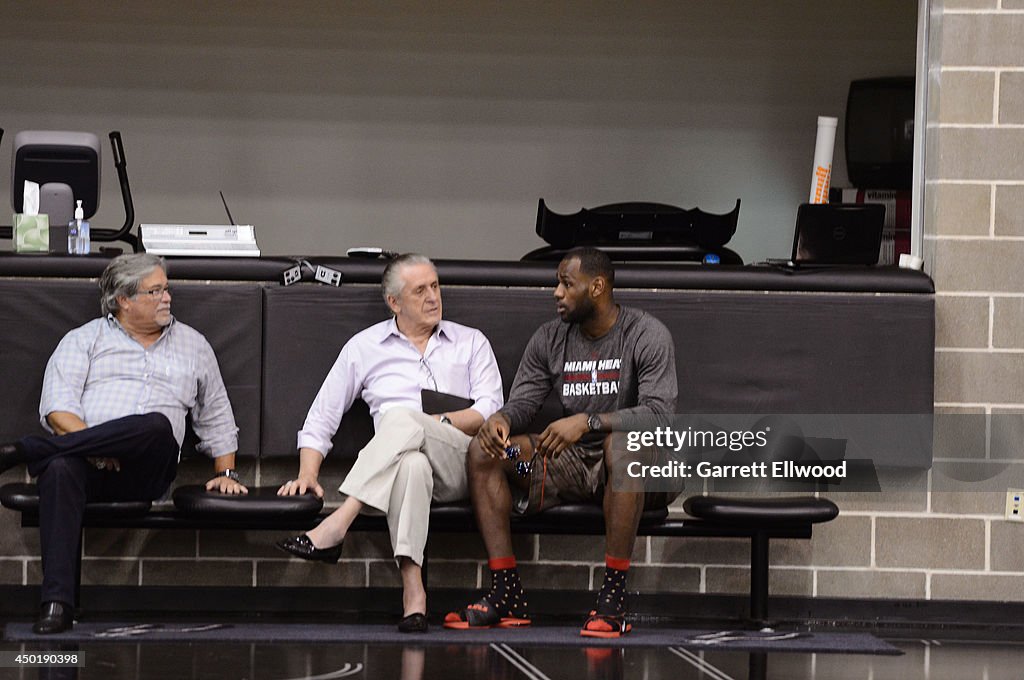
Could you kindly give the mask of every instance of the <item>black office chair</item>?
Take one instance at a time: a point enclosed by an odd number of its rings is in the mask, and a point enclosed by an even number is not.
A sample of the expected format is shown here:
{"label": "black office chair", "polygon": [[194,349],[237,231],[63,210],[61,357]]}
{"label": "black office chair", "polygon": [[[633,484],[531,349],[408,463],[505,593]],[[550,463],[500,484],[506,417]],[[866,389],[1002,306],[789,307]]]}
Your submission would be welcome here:
{"label": "black office chair", "polygon": [[739,198],[731,212],[723,214],[708,213],[695,207],[689,210],[659,203],[641,202],[617,203],[589,209],[583,208],[575,214],[565,215],[550,211],[541,197],[539,201],[536,233],[551,245],[532,251],[520,258],[525,261],[548,261],[561,259],[569,249],[578,246],[592,246],[604,251],[615,262],[705,262],[708,255],[716,256],[719,264],[743,265],[743,261],[738,254],[724,246],[735,233],[740,205]]}

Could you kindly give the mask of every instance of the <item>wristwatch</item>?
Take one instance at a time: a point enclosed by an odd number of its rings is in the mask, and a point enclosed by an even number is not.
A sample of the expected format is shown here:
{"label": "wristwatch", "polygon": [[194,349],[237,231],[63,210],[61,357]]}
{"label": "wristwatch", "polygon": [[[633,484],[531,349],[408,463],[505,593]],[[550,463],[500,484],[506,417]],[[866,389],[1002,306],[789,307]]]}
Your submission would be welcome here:
{"label": "wristwatch", "polygon": [[599,415],[597,414],[589,414],[587,422],[589,432],[598,432],[602,431],[603,424]]}
{"label": "wristwatch", "polygon": [[229,468],[219,472],[214,477],[226,477],[236,482],[240,482],[240,478],[238,474],[235,470]]}
{"label": "wristwatch", "polygon": [[440,421],[442,424],[451,425],[453,424],[451,419],[450,418],[447,414],[442,414],[440,418]]}

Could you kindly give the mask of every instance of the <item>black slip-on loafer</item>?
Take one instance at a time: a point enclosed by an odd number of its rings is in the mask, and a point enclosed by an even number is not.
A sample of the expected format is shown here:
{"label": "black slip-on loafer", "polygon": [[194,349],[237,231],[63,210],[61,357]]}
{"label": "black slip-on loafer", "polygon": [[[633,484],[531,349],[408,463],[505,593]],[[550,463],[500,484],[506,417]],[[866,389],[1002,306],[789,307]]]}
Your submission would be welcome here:
{"label": "black slip-on loafer", "polygon": [[428,630],[428,621],[426,615],[422,613],[415,613],[401,619],[397,625],[398,631],[402,633],[426,633]]}
{"label": "black slip-on loafer", "polygon": [[0,444],[0,474],[20,464],[28,462],[28,455],[22,450],[20,446],[14,443]]}
{"label": "black slip-on loafer", "polygon": [[54,634],[66,631],[73,626],[73,610],[71,606],[59,601],[50,601],[42,604],[40,614],[32,629],[34,633],[39,635]]}
{"label": "black slip-on loafer", "polygon": [[333,547],[322,549],[316,548],[306,534],[287,538],[280,541],[275,544],[278,548],[287,553],[305,560],[323,562],[333,564],[338,562],[341,555],[343,542]]}

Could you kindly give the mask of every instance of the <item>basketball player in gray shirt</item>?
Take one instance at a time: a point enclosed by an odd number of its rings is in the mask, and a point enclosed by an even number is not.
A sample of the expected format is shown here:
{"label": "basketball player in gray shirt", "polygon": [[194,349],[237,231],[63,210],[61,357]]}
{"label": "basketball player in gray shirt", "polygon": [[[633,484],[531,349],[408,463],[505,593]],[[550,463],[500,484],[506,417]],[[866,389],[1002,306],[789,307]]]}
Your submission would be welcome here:
{"label": "basketball player in gray shirt", "polygon": [[[673,340],[666,326],[644,311],[616,304],[613,297],[614,270],[607,254],[592,248],[571,249],[559,265],[554,297],[559,318],[543,324],[529,341],[505,406],[486,421],[469,448],[467,463],[472,500],[489,559],[492,578],[491,589],[481,600],[446,616],[445,627],[459,629],[529,626],[530,622],[525,594],[519,578],[510,538],[510,512],[534,513],[562,503],[602,502],[606,524],[606,575],[596,604],[580,632],[584,637],[615,638],[629,631],[625,599],[626,577],[642,510],[666,506],[679,492],[654,492],[622,488],[625,471],[621,437],[612,437],[640,416],[670,416],[676,407],[677,387]],[[525,431],[553,388],[558,392],[564,415],[538,434],[509,435]]]}

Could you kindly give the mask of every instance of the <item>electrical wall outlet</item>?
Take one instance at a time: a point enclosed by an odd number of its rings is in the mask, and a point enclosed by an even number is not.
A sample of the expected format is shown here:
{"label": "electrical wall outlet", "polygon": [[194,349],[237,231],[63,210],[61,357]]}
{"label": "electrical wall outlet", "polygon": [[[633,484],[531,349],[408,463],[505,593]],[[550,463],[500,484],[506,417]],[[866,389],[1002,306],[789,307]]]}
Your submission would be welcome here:
{"label": "electrical wall outlet", "polygon": [[288,286],[298,282],[301,280],[301,269],[300,265],[296,265],[282,272],[282,282],[284,286]]}
{"label": "electrical wall outlet", "polygon": [[1005,518],[1010,521],[1015,521],[1024,522],[1024,490],[1016,489],[1008,489],[1006,499]]}
{"label": "electrical wall outlet", "polygon": [[333,286],[341,286],[342,276],[341,272],[321,265],[317,265],[314,278],[318,281]]}

